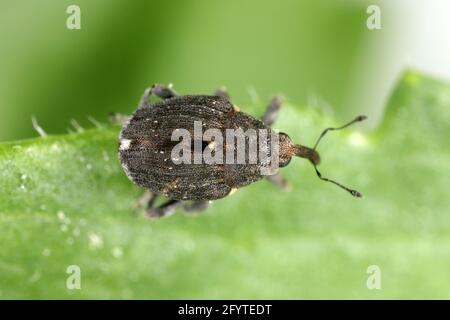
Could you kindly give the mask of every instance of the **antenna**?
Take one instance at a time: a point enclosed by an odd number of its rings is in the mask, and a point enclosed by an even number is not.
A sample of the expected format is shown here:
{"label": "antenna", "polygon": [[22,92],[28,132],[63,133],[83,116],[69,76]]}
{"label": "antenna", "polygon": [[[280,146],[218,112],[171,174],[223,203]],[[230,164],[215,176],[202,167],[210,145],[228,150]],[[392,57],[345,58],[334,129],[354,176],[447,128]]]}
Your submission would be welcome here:
{"label": "antenna", "polygon": [[[321,180],[333,183],[334,184],[349,192],[352,196],[360,198],[363,197],[361,193],[355,190],[349,188],[331,179],[322,176],[318,169],[317,168],[317,163],[311,159],[309,159],[312,164],[313,165],[317,175]],[[360,115],[353,120],[346,124],[340,127],[333,127],[327,128],[322,132],[314,146],[313,150],[315,151],[318,145],[321,140],[326,134],[329,131],[341,130],[357,122],[360,122],[368,118],[366,117],[368,116]]]}
{"label": "antenna", "polygon": [[359,122],[363,121],[367,119],[367,116],[363,115],[360,115],[353,120],[346,124],[340,127],[334,127],[326,128],[321,134],[315,144],[313,148],[313,150],[316,150],[317,147],[322,138],[325,136],[328,131],[332,131],[339,130],[343,129],[357,122]]}
{"label": "antenna", "polygon": [[321,174],[314,163],[312,163],[315,169],[317,175],[321,180],[333,183],[334,184],[349,192],[352,196],[360,198],[362,198],[362,194],[359,192],[355,190],[349,188],[333,180],[324,177],[323,178]]}

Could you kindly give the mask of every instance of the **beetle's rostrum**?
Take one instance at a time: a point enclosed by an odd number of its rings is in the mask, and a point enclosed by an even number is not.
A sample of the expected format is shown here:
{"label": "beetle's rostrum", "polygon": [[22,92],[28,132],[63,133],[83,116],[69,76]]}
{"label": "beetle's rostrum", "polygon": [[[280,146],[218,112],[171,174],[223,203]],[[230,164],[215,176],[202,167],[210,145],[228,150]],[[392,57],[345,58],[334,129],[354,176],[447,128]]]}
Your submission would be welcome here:
{"label": "beetle's rostrum", "polygon": [[[210,202],[231,195],[239,188],[265,178],[284,190],[289,185],[278,171],[278,167],[285,167],[294,155],[310,161],[320,179],[333,183],[346,190],[356,197],[361,197],[360,193],[344,186],[336,181],[323,177],[317,168],[320,162],[317,146],[328,131],[343,129],[356,122],[363,121],[367,117],[361,116],[341,127],[324,129],[313,148],[293,143],[286,133],[278,133],[270,127],[276,119],[282,104],[282,97],[275,97],[270,103],[264,116],[259,120],[243,112],[230,102],[229,96],[222,88],[213,95],[188,95],[180,96],[170,87],[155,85],[145,91],[137,109],[124,125],[119,138],[119,159],[126,174],[134,183],[148,190],[150,194],[147,210],[148,217],[162,217],[173,213],[177,208],[182,207],[188,212],[204,210]],[[159,206],[155,206],[156,198],[161,195],[168,197],[169,201]],[[159,97],[162,101],[150,103],[149,98],[153,95]]]}

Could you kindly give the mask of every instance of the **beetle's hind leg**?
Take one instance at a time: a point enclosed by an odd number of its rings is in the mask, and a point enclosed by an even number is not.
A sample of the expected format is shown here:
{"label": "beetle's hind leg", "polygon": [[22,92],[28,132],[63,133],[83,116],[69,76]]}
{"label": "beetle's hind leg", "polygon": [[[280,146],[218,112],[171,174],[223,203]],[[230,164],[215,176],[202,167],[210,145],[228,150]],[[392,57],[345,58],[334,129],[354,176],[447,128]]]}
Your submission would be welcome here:
{"label": "beetle's hind leg", "polygon": [[211,201],[207,201],[199,200],[200,201],[195,201],[188,205],[184,204],[183,208],[186,213],[195,213],[203,211],[208,208],[211,203]]}
{"label": "beetle's hind leg", "polygon": [[155,96],[160,98],[164,100],[170,98],[174,97],[178,95],[172,88],[171,85],[167,86],[164,86],[159,84],[155,84],[151,87],[146,89],[141,99],[139,104],[139,108],[143,107],[148,106],[149,99],[151,96]]}
{"label": "beetle's hind leg", "polygon": [[265,125],[270,126],[275,122],[278,117],[283,101],[283,98],[280,96],[275,96],[271,101],[267,108],[262,120]]}
{"label": "beetle's hind leg", "polygon": [[158,206],[155,206],[155,202],[157,198],[156,194],[150,200],[147,207],[146,212],[147,217],[152,218],[160,218],[171,215],[175,213],[176,209],[182,206],[183,205],[183,201],[179,200],[169,200],[166,202]]}
{"label": "beetle's hind leg", "polygon": [[183,207],[183,210],[188,213],[195,213],[200,212],[204,210],[209,206],[210,202],[208,201],[196,201],[188,205],[186,205],[184,201],[180,200],[169,200],[161,205],[156,207],[154,204],[158,196],[154,196],[149,202],[147,207],[146,212],[147,217],[152,218],[160,218],[171,215],[175,213],[176,209]]}

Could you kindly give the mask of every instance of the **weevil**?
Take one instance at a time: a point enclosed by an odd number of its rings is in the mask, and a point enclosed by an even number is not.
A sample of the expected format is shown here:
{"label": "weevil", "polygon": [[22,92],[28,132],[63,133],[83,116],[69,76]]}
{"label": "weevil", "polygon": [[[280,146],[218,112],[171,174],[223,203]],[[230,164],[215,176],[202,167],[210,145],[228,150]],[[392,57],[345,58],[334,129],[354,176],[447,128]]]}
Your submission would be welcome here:
{"label": "weevil", "polygon": [[[118,151],[121,164],[129,179],[137,185],[146,189],[149,195],[146,212],[148,217],[157,218],[172,214],[180,206],[187,212],[203,211],[212,201],[223,198],[233,193],[239,188],[265,178],[283,190],[288,188],[288,182],[280,173],[262,174],[261,169],[276,161],[279,168],[288,165],[292,157],[296,156],[307,159],[313,166],[318,177],[322,180],[333,183],[356,197],[363,197],[360,193],[322,175],[317,168],[320,162],[320,156],[316,149],[322,138],[331,130],[339,130],[366,119],[366,116],[359,116],[350,122],[340,127],[325,128],[312,148],[293,143],[286,133],[276,131],[270,128],[277,118],[283,101],[280,96],[273,97],[262,118],[257,119],[243,112],[231,102],[229,95],[223,87],[211,95],[179,95],[170,87],[156,84],[145,90],[136,111],[124,124],[120,133]],[[201,123],[202,130],[215,129],[226,134],[224,131],[241,129],[245,130],[252,129],[256,132],[266,131],[264,138],[259,137],[259,142],[267,142],[258,145],[264,154],[273,156],[268,159],[250,161],[250,156],[244,158],[244,162],[237,162],[236,149],[231,150],[233,162],[216,161],[211,163],[201,162],[179,162],[178,155],[174,153],[174,147],[180,143],[173,139],[174,133],[182,129],[186,132],[194,135],[194,141],[188,142],[189,152],[188,159],[192,159],[214,146],[214,154],[223,151],[222,155],[230,151],[231,145],[229,141],[218,143],[217,137],[199,135],[194,132],[196,123]],[[155,202],[159,196],[166,196],[169,200],[158,207]],[[149,102],[152,95],[162,100],[156,102]],[[273,145],[277,142],[277,152],[271,152]],[[265,137],[276,137],[273,141]]]}

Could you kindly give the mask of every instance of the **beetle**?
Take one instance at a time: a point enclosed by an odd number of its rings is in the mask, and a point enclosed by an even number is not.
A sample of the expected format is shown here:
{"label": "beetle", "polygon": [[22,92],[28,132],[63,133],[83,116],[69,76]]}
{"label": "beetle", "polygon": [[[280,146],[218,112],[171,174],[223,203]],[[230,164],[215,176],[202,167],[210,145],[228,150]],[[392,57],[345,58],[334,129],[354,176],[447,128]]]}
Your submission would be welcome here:
{"label": "beetle", "polygon": [[[313,148],[293,143],[286,133],[278,132],[270,128],[278,116],[283,101],[279,95],[272,99],[263,117],[259,120],[243,112],[231,102],[228,94],[224,88],[220,88],[212,95],[179,95],[169,86],[155,84],[145,91],[134,114],[123,125],[119,138],[118,154],[123,169],[131,181],[147,190],[149,195],[146,212],[148,217],[157,218],[172,214],[178,207],[183,207],[186,212],[194,212],[203,210],[213,201],[230,195],[239,188],[265,178],[282,189],[287,189],[288,183],[278,172],[267,175],[260,174],[262,169],[272,162],[277,162],[279,167],[285,167],[294,155],[310,161],[320,179],[336,184],[356,197],[363,197],[358,191],[348,188],[337,182],[322,176],[317,167],[320,161],[320,157],[316,149],[320,141],[328,131],[343,129],[354,123],[365,120],[367,116],[358,116],[352,121],[340,127],[324,129]],[[202,123],[202,129],[215,128],[221,132],[232,129],[245,129],[264,130],[277,140],[277,152],[273,152],[274,157],[265,162],[259,161],[250,163],[249,157],[242,163],[233,162],[229,163],[178,163],[173,156],[174,147],[178,142],[173,139],[174,132],[181,129],[193,134],[195,121]],[[217,138],[198,136],[194,138],[193,154],[187,155],[190,160],[217,143]],[[259,142],[266,141],[261,148],[265,154],[271,154],[269,149],[276,144],[271,139],[259,138]],[[228,152],[231,148],[228,140],[221,143],[215,153],[221,151]],[[170,199],[165,203],[156,207],[156,201],[160,195]],[[154,103],[149,102],[152,95],[162,99]],[[236,150],[231,151],[232,160],[236,160]],[[189,148],[192,142],[188,142]]]}

